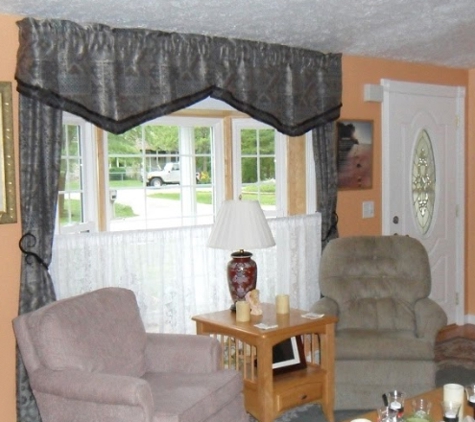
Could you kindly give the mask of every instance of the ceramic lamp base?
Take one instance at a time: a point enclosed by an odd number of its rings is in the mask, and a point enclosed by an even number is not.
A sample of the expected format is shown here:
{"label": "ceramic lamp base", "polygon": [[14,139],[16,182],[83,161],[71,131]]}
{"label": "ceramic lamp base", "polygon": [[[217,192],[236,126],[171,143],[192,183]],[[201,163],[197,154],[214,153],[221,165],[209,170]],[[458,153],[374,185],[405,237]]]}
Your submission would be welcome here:
{"label": "ceramic lamp base", "polygon": [[240,251],[231,254],[232,260],[228,263],[227,270],[229,292],[233,301],[233,305],[231,306],[231,310],[235,311],[235,302],[239,300],[244,300],[246,293],[256,288],[257,276],[257,266],[254,260],[252,260],[252,253],[244,251]]}

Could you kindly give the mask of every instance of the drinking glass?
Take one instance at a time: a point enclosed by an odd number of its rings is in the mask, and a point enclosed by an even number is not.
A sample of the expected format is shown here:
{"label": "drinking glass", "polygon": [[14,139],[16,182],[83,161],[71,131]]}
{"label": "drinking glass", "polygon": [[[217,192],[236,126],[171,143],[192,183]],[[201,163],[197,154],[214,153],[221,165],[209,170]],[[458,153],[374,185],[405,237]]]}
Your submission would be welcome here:
{"label": "drinking glass", "polygon": [[388,402],[388,406],[392,409],[397,411],[397,418],[400,419],[403,417],[404,413],[404,404],[406,396],[406,393],[400,390],[393,390],[386,393],[386,395]]}
{"label": "drinking glass", "polygon": [[419,399],[413,399],[412,402],[413,412],[410,416],[406,418],[407,422],[421,422],[430,420],[430,412],[432,407],[432,403],[426,399],[421,398]]}
{"label": "drinking glass", "polygon": [[378,408],[377,407],[378,418],[378,422],[396,422],[397,414],[397,410],[392,409],[388,406],[382,406]]}
{"label": "drinking glass", "polygon": [[465,386],[465,390],[467,398],[467,402],[470,407],[472,407],[473,411],[473,415],[475,419],[475,383],[472,383],[472,384]]}
{"label": "drinking glass", "polygon": [[440,404],[442,404],[443,410],[443,418],[444,422],[458,422],[459,420],[459,411],[462,403],[450,401],[444,401]]}

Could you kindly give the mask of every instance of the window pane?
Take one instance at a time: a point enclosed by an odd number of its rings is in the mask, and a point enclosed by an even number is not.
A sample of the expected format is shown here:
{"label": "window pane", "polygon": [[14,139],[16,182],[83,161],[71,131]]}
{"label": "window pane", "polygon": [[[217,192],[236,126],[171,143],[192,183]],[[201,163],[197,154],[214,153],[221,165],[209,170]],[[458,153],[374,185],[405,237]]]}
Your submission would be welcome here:
{"label": "window pane", "polygon": [[265,211],[276,211],[276,205],[276,130],[269,128],[252,129],[247,128],[240,130],[241,138],[241,194],[243,198],[250,200],[258,200]]}
{"label": "window pane", "polygon": [[242,158],[241,162],[242,170],[242,184],[255,183],[258,181],[258,177],[257,158]]}
{"label": "window pane", "polygon": [[274,157],[264,157],[259,160],[260,162],[259,168],[260,174],[260,180],[262,181],[275,180],[275,161]]}
{"label": "window pane", "polygon": [[259,135],[259,150],[260,154],[268,154],[275,155],[275,129],[262,129],[258,131]]}
{"label": "window pane", "polygon": [[59,182],[58,203],[57,207],[60,227],[84,222],[84,210],[82,174],[82,153],[80,141],[81,132],[79,125],[71,125],[65,124],[63,127],[63,138]]}
{"label": "window pane", "polygon": [[241,152],[242,156],[250,154],[254,155],[257,154],[257,130],[253,129],[241,129]]}
{"label": "window pane", "polygon": [[211,152],[213,147],[211,127],[149,124],[133,130],[133,143],[131,137],[126,141],[129,146],[138,146],[134,153],[130,147],[127,151],[122,148],[120,153],[109,153],[109,175],[111,192],[116,193],[115,200],[111,202],[113,212],[110,226],[112,230],[123,230],[168,227],[195,224],[212,223],[213,215],[211,175],[213,156]]}

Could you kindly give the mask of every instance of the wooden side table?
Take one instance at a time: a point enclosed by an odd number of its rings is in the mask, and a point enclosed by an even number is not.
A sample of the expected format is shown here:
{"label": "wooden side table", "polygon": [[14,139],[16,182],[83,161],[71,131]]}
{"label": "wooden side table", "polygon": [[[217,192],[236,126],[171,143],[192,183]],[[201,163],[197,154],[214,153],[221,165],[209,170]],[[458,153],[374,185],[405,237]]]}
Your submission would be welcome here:
{"label": "wooden side table", "polygon": [[[308,311],[293,309],[286,315],[276,315],[274,304],[262,304],[263,315],[251,317],[251,322],[236,322],[236,314],[228,310],[195,316],[191,318],[196,322],[197,335],[210,335],[218,339],[223,347],[223,367],[237,369],[242,373],[244,382],[244,393],[246,410],[261,422],[270,422],[284,412],[294,407],[310,402],[319,403],[328,421],[334,422],[334,328],[337,318],[328,315],[318,319],[310,319],[301,317]],[[273,346],[298,335],[302,339],[307,368],[277,374],[273,374]],[[261,322],[278,327],[266,330],[260,329],[253,325]]]}

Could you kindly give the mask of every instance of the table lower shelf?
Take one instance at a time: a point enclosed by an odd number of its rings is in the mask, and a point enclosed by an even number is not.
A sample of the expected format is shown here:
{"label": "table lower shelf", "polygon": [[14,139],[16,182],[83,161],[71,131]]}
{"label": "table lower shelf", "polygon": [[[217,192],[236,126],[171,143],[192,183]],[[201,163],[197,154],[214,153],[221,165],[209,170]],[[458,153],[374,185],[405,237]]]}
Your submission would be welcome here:
{"label": "table lower shelf", "polygon": [[[274,375],[273,380],[273,391],[274,413],[277,415],[297,406],[313,402],[317,402],[323,398],[325,384],[327,375],[325,371],[318,366],[312,366],[302,369],[282,374]],[[244,392],[246,408],[254,417],[258,419],[260,406],[258,402],[257,385],[257,377],[255,381],[244,380]]]}

